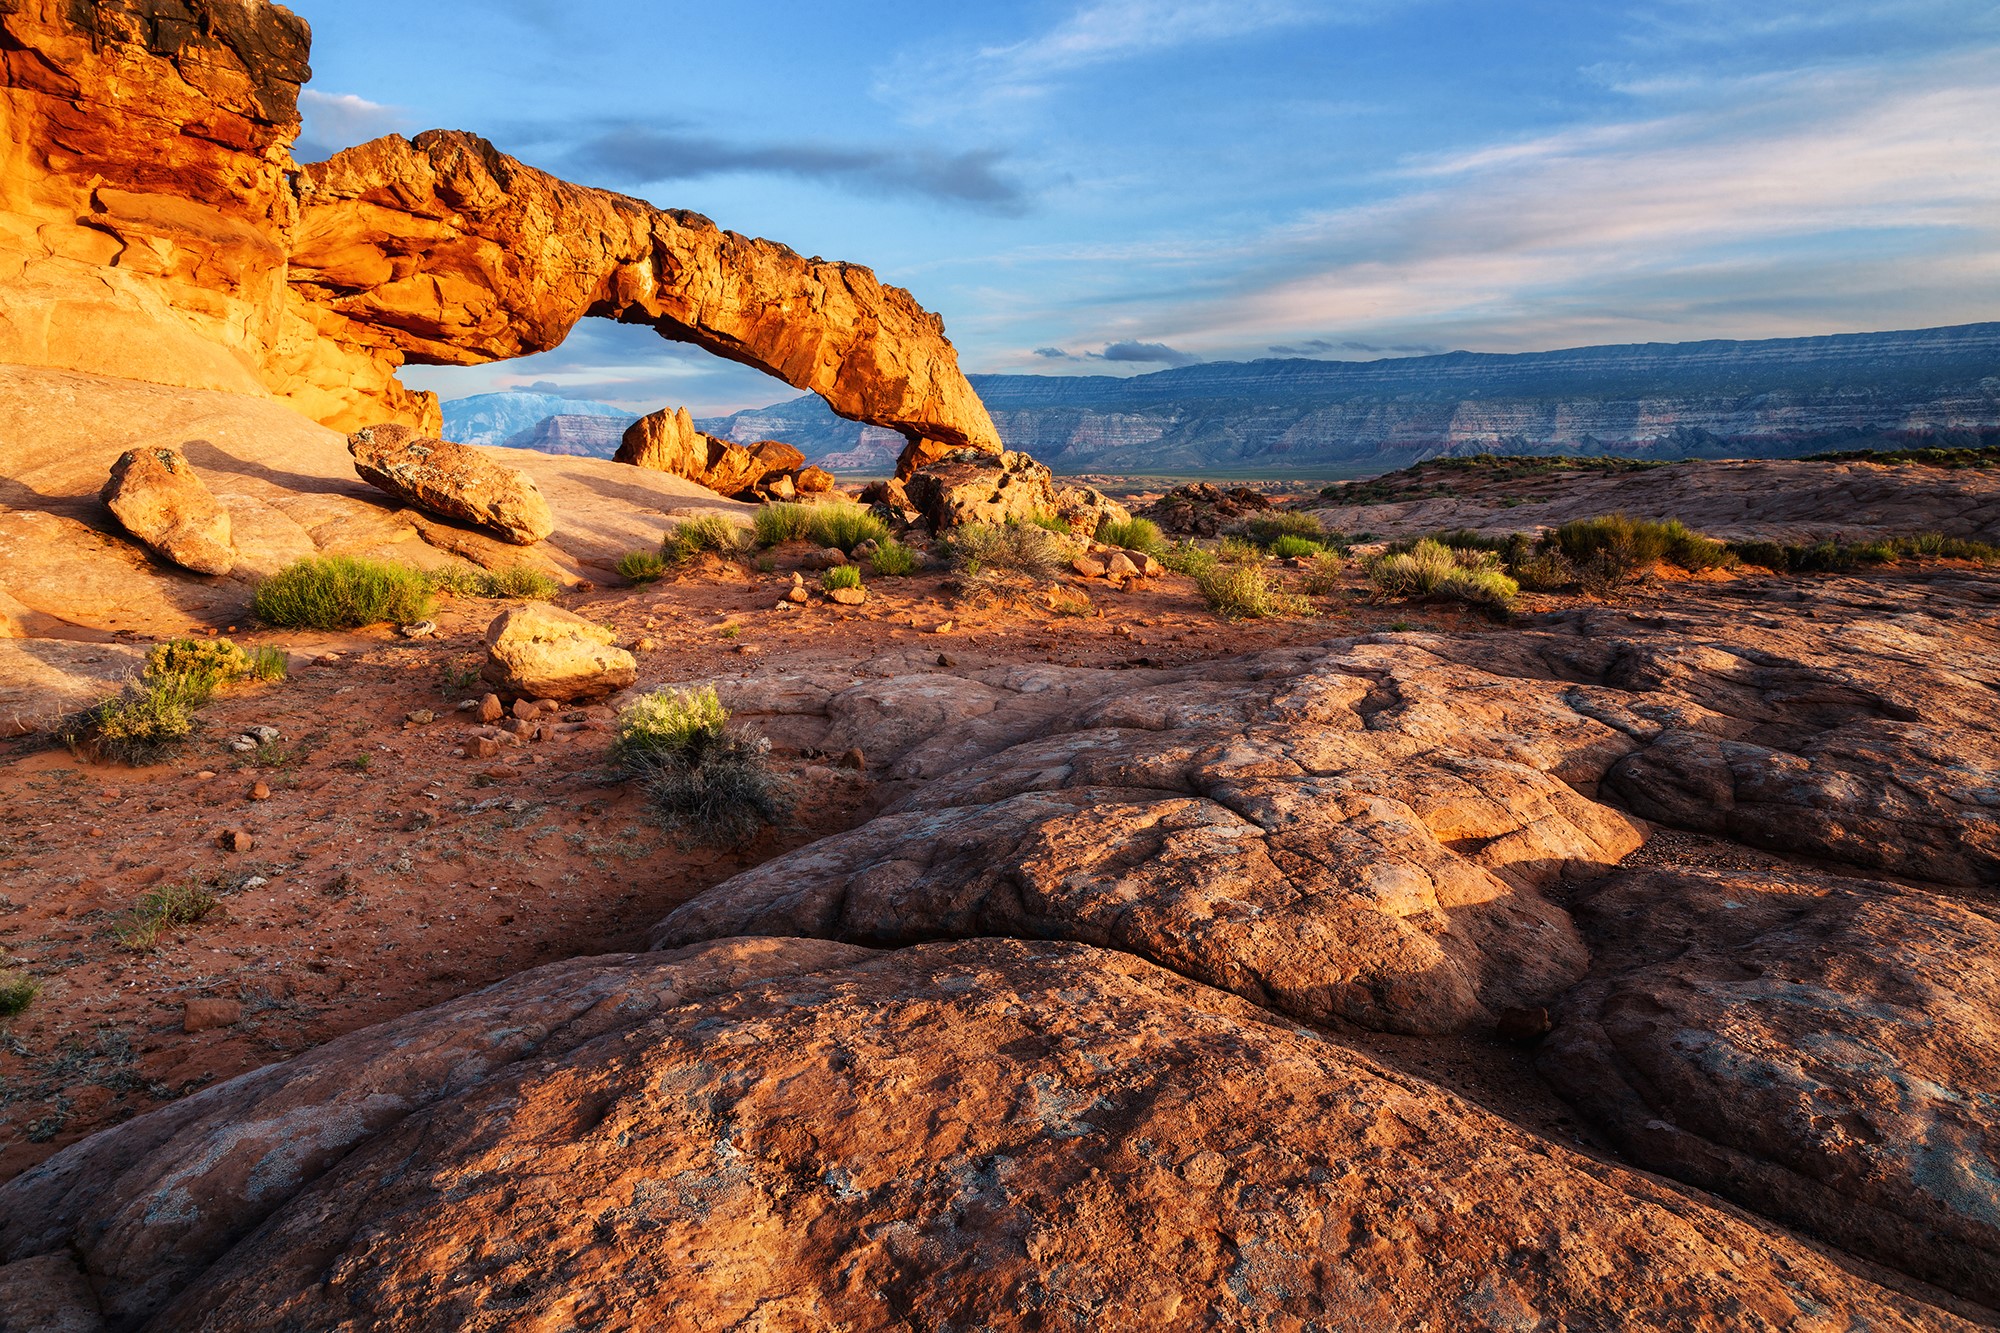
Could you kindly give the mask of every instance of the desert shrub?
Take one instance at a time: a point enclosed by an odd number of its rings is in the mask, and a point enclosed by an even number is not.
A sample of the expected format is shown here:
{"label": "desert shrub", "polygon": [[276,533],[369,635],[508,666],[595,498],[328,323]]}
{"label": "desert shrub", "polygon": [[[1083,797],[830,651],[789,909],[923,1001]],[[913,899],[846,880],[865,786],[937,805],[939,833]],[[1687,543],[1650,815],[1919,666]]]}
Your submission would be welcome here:
{"label": "desert shrub", "polygon": [[657,581],[665,576],[668,563],[658,551],[634,551],[622,556],[616,566],[617,573],[631,583],[642,584]]}
{"label": "desert shrub", "polygon": [[766,824],[781,818],[789,807],[782,782],[768,769],[767,744],[731,734],[726,711],[712,685],[690,690],[660,690],[644,696],[621,712],[612,751],[614,762],[643,787],[656,819],[666,828],[701,841],[730,845],[744,842]]}
{"label": "desert shrub", "polygon": [[623,764],[636,757],[670,757],[698,761],[707,750],[726,743],[728,715],[713,685],[690,690],[666,689],[649,692],[623,710],[619,715],[612,749],[613,759]]}
{"label": "desert shrub", "polygon": [[197,880],[191,879],[185,882],[171,883],[148,891],[112,930],[119,947],[131,952],[149,952],[156,948],[162,934],[199,923],[220,906],[220,900],[212,890]]}
{"label": "desert shrub", "polygon": [[1315,596],[1325,596],[1336,592],[1340,587],[1346,563],[1342,557],[1328,552],[1322,552],[1314,556],[1306,571],[1301,585],[1305,593]]}
{"label": "desert shrub", "polygon": [[1692,572],[1731,567],[1737,562],[1725,544],[1692,531],[1676,518],[1661,524],[1664,545],[1663,558],[1676,567]]}
{"label": "desert shrub", "polygon": [[1266,550],[1255,543],[1238,537],[1225,537],[1218,544],[1214,555],[1223,564],[1261,565],[1266,556]]}
{"label": "desert shrub", "polygon": [[775,503],[759,507],[753,515],[753,530],[757,544],[764,547],[778,546],[787,542],[806,539],[811,531],[814,506],[795,503]]}
{"label": "desert shrub", "polygon": [[171,683],[142,680],[129,683],[117,694],[60,720],[53,731],[57,739],[79,756],[107,759],[133,765],[151,764],[174,752],[194,731],[197,705]]}
{"label": "desert shrub", "polygon": [[1498,556],[1493,552],[1457,551],[1429,537],[1417,541],[1407,552],[1386,552],[1368,564],[1367,573],[1374,586],[1385,596],[1401,599],[1438,598],[1457,600],[1500,612],[1510,611],[1519,586],[1500,569]]}
{"label": "desert shrub", "polygon": [[1693,572],[1730,566],[1736,559],[1725,545],[1690,530],[1678,520],[1648,521],[1617,514],[1566,523],[1555,529],[1544,541],[1544,549],[1559,553],[1575,568],[1585,585],[1610,586],[1625,581],[1661,560]]}
{"label": "desert shrub", "polygon": [[1067,538],[1074,536],[1074,531],[1069,521],[1057,515],[1048,513],[1037,513],[1028,520],[1031,524],[1060,537]]}
{"label": "desert shrub", "polygon": [[1065,564],[1063,546],[1051,533],[1030,525],[991,525],[965,523],[951,530],[944,543],[954,569],[969,582],[1046,579]]}
{"label": "desert shrub", "polygon": [[1196,577],[1198,589],[1211,610],[1228,619],[1261,618],[1288,615],[1309,614],[1310,610],[1301,599],[1281,593],[1273,584],[1265,570],[1257,565],[1220,563]]}
{"label": "desert shrub", "polygon": [[1577,585],[1580,580],[1579,570],[1559,551],[1532,549],[1507,561],[1507,572],[1521,588],[1533,591],[1552,591]]}
{"label": "desert shrub", "polygon": [[881,541],[868,558],[871,569],[877,576],[896,577],[908,576],[917,570],[922,560],[918,553],[890,538]]}
{"label": "desert shrub", "polygon": [[192,699],[197,707],[206,702],[220,686],[243,679],[252,672],[251,656],[227,638],[205,639],[179,638],[155,645],[149,652],[142,671],[142,678],[158,681],[172,681]]}
{"label": "desert shrub", "polygon": [[1046,600],[1049,611],[1056,616],[1085,617],[1093,614],[1095,607],[1088,595],[1081,590],[1057,584],[1049,590]]}
{"label": "desert shrub", "polygon": [[284,680],[288,673],[288,658],[284,650],[270,646],[261,646],[252,650],[247,674],[250,679],[263,682]]}
{"label": "desert shrub", "polygon": [[850,564],[827,568],[821,575],[821,585],[826,591],[860,588],[863,582],[861,572],[858,566]]}
{"label": "desert shrub", "polygon": [[660,553],[663,563],[670,567],[686,563],[706,552],[713,552],[728,558],[739,553],[741,546],[737,528],[720,514],[706,514],[679,521],[663,538]]}
{"label": "desert shrub", "polygon": [[1216,555],[1191,540],[1182,540],[1161,551],[1157,557],[1165,568],[1173,572],[1194,577],[1215,566],[1218,562]]}
{"label": "desert shrub", "polygon": [[1317,542],[1324,535],[1320,520],[1311,513],[1296,511],[1282,511],[1259,514],[1248,519],[1243,526],[1244,535],[1260,546],[1270,546],[1283,537],[1297,537]]}
{"label": "desert shrub", "polygon": [[1947,537],[1938,533],[1921,533],[1916,535],[1856,541],[1832,537],[1806,544],[1786,544],[1768,541],[1748,541],[1729,544],[1728,550],[1734,558],[1778,572],[1843,572],[1869,565],[1892,563],[1904,559],[1939,558],[1963,559],[1983,564],[2000,563],[2000,546],[1968,539]]}
{"label": "desert shrub", "polygon": [[836,548],[846,553],[866,541],[882,542],[890,536],[888,526],[867,507],[854,504],[833,503],[810,507],[809,537],[818,546]]}
{"label": "desert shrub", "polygon": [[1098,542],[1159,557],[1167,548],[1160,529],[1153,521],[1141,518],[1134,518],[1122,521],[1106,518],[1100,522],[1095,537]]}
{"label": "desert shrub", "polygon": [[517,563],[496,570],[482,571],[478,577],[479,596],[489,598],[548,600],[554,598],[561,590],[561,584],[547,572],[521,563]]}
{"label": "desert shrub", "polygon": [[351,556],[325,556],[300,559],[259,584],[252,603],[253,613],[268,623],[289,628],[344,629],[385,622],[408,623],[428,618],[434,607],[430,581],[419,571],[411,567]]}
{"label": "desert shrub", "polygon": [[0,1018],[17,1016],[28,1009],[41,992],[41,983],[28,974],[12,968],[0,968]]}
{"label": "desert shrub", "polygon": [[1321,552],[1323,548],[1318,542],[1300,536],[1286,534],[1280,536],[1271,543],[1269,549],[1272,555],[1281,559],[1288,559],[1309,556]]}

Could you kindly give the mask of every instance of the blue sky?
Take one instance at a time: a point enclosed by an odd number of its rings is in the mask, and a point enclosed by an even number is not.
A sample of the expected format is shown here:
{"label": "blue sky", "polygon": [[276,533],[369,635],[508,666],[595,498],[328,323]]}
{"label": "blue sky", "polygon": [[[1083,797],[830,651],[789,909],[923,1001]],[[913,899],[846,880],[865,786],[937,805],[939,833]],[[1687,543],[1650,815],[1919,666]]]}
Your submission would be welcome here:
{"label": "blue sky", "polygon": [[[302,159],[386,132],[462,127],[563,176],[707,214],[724,226],[871,267],[941,313],[969,371],[1139,373],[1189,361],[1293,354],[1358,359],[1442,349],[1521,351],[1609,342],[1763,337],[1927,326],[2000,318],[2000,6],[1989,0],[1880,0],[1460,3],[1453,0],[1034,0],[1013,4],[486,0],[295,2],[316,35]],[[635,329],[589,320],[557,351],[492,367],[410,370],[405,380],[449,396],[533,384],[640,408],[680,402],[710,413],[791,397],[784,385]]]}

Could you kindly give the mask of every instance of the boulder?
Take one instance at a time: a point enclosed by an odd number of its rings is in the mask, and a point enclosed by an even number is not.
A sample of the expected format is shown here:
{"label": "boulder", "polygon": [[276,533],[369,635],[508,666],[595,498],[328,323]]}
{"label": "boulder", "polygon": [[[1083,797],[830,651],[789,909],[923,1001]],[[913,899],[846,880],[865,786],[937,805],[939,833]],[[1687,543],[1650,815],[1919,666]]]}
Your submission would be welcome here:
{"label": "boulder", "polygon": [[517,696],[565,701],[601,697],[633,684],[636,676],[636,661],[630,653],[615,647],[615,633],[582,617],[545,604],[533,603],[508,610],[493,621],[486,632],[487,660],[480,674],[500,691]]}
{"label": "boulder", "polygon": [[349,436],[348,447],[358,474],[374,486],[428,513],[481,527],[516,545],[533,545],[554,531],[554,517],[535,483],[524,472],[500,465],[469,446],[421,436],[406,426],[388,424],[361,428]]}
{"label": "boulder", "polygon": [[663,408],[642,417],[627,428],[614,457],[615,461],[700,481],[708,469],[708,437],[695,429],[689,409],[684,407]]}
{"label": "boulder", "polygon": [[796,473],[806,465],[804,453],[792,445],[776,440],[761,440],[745,446],[758,461],[764,470],[762,476],[767,477],[781,473]]}
{"label": "boulder", "polygon": [[935,532],[970,522],[993,525],[1036,522],[1058,512],[1051,470],[1026,454],[1009,451],[995,457],[959,455],[919,470],[906,479],[904,486],[912,504]]}
{"label": "boulder", "polygon": [[836,480],[832,474],[816,466],[806,466],[799,471],[796,478],[796,486],[801,494],[823,494],[833,491],[836,486]]}
{"label": "boulder", "polygon": [[1087,537],[1093,537],[1105,521],[1125,522],[1131,518],[1129,510],[1094,488],[1075,484],[1055,486],[1055,515],[1068,523],[1074,533]]}
{"label": "boulder", "polygon": [[908,1327],[1045,1328],[1053,1301],[1076,1327],[1616,1327],[1633,1330],[1865,1327],[1885,1333],[1970,1326],[1851,1274],[1798,1242],[1532,1135],[1431,1085],[1126,954],[1052,942],[971,939],[882,954],[799,940],[737,940],[672,954],[570,960],[219,1084],[79,1144],[0,1190],[0,1259],[75,1264],[114,1325],[167,1328],[716,1327]]}
{"label": "boulder", "polygon": [[1226,490],[1205,482],[1196,482],[1173,489],[1160,500],[1141,511],[1141,515],[1153,520],[1166,532],[1181,535],[1212,537],[1241,518],[1270,509],[1273,502],[1258,492],[1243,486]]}
{"label": "boulder", "polygon": [[199,574],[227,575],[234,566],[231,515],[215,498],[179,449],[164,446],[128,450],[114,463],[101,497],[122,526],[137,539],[169,561]]}

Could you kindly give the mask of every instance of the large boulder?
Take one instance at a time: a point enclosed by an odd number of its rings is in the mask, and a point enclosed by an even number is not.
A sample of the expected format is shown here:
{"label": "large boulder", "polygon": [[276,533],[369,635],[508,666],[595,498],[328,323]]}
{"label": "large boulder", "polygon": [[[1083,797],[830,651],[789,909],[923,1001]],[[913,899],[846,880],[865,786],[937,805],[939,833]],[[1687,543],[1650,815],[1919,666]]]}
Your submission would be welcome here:
{"label": "large boulder", "polygon": [[1033,522],[1055,516],[1059,507],[1051,470],[1024,453],[1008,451],[992,456],[957,454],[912,473],[903,483],[909,499],[935,532],[968,523],[995,525]]}
{"label": "large boulder", "polygon": [[615,646],[615,633],[585,618],[546,604],[532,603],[505,611],[491,623],[485,636],[488,656],[481,675],[501,692],[519,697],[571,700],[600,697],[633,684],[637,662],[630,653]]}
{"label": "large boulder", "polygon": [[614,461],[680,475],[722,495],[738,495],[796,467],[804,458],[795,448],[772,440],[745,447],[696,430],[687,408],[661,409],[637,420],[625,432]]}
{"label": "large boulder", "polygon": [[208,489],[179,449],[165,446],[127,450],[114,464],[101,497],[122,526],[133,536],[166,559],[198,574],[227,575],[234,566],[231,516]]}
{"label": "large boulder", "polygon": [[533,545],[554,531],[553,514],[532,479],[519,470],[502,466],[469,446],[421,436],[406,426],[390,424],[361,428],[349,436],[349,448],[358,474],[371,484],[429,513],[481,527],[516,545]]}

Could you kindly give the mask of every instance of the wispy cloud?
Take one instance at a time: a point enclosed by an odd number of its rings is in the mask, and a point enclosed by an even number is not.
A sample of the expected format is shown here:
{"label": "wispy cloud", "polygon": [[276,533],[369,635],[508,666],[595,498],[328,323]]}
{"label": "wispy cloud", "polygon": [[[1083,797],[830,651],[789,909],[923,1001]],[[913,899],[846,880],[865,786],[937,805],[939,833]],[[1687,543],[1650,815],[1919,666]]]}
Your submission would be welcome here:
{"label": "wispy cloud", "polygon": [[990,44],[971,49],[907,52],[877,78],[876,95],[903,107],[910,119],[922,122],[1004,110],[1041,97],[1066,78],[1084,70],[1196,46],[1221,44],[1290,28],[1367,20],[1392,7],[1399,0],[1088,0],[1051,27],[1012,42]]}
{"label": "wispy cloud", "polygon": [[1307,217],[1262,238],[1270,262],[1239,274],[1240,294],[1150,315],[1175,342],[1208,348],[1331,329],[1382,342],[1433,342],[1438,329],[1485,328],[1530,345],[1553,330],[1621,329],[1628,335],[1652,322],[1668,337],[1727,331],[1686,326],[1701,318],[1773,329],[1796,310],[1819,327],[1860,327],[1922,311],[1981,319],[2000,302],[2000,83],[1990,79],[2000,48],[1934,62],[1900,75],[1808,72],[1763,101],[1566,132],[1409,163],[1404,178],[1412,188],[1364,205]]}
{"label": "wispy cloud", "polygon": [[410,126],[408,114],[401,108],[374,102],[351,93],[335,93],[306,88],[298,95],[303,127],[293,155],[302,162],[319,161],[342,149],[389,134],[406,131]]}
{"label": "wispy cloud", "polygon": [[1005,154],[991,149],[950,152],[922,146],[859,147],[816,143],[755,143],[737,142],[680,128],[623,123],[606,126],[566,152],[566,164],[589,176],[635,187],[738,172],[786,175],[876,193],[883,191],[914,195],[1004,215],[1021,215],[1030,203],[1023,186],[1004,169]]}

